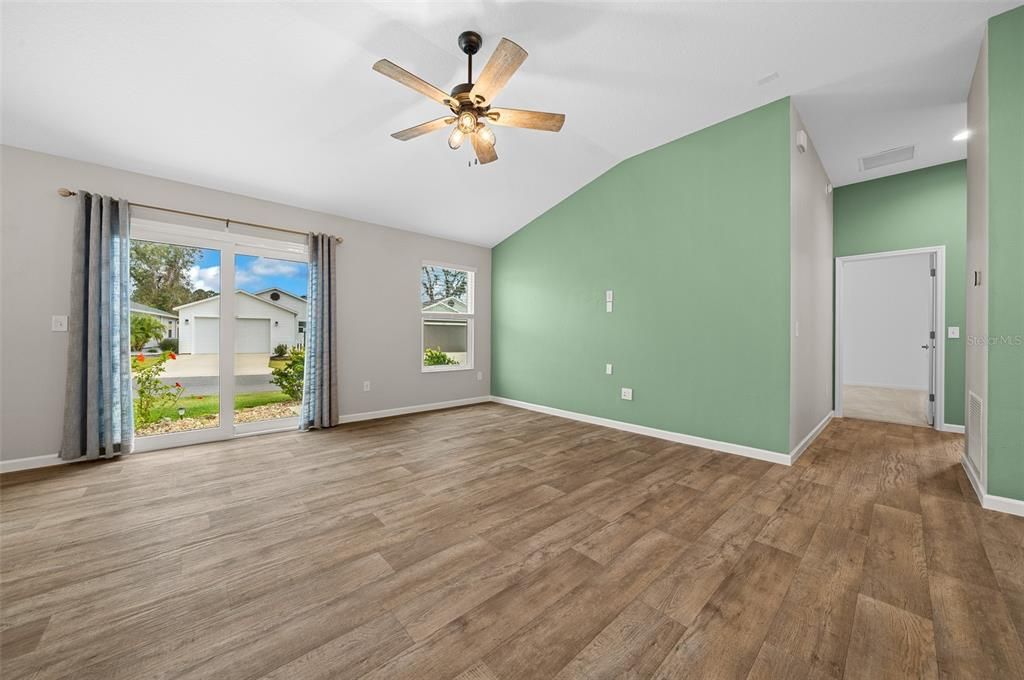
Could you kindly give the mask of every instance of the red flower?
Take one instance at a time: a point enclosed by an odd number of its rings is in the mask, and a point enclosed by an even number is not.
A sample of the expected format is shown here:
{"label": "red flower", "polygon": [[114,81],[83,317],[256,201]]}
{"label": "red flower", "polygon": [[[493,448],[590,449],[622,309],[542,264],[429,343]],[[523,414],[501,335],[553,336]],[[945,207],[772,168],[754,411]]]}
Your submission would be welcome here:
{"label": "red flower", "polygon": [[183,386],[179,383],[181,382],[175,382],[175,387],[180,389]]}
{"label": "red flower", "polygon": [[175,353],[174,352],[170,352],[169,354],[169,358],[173,360],[176,360],[177,357]]}
{"label": "red flower", "polygon": [[140,361],[140,363],[145,361],[145,358],[143,354],[141,353],[139,353],[136,358],[139,363]]}

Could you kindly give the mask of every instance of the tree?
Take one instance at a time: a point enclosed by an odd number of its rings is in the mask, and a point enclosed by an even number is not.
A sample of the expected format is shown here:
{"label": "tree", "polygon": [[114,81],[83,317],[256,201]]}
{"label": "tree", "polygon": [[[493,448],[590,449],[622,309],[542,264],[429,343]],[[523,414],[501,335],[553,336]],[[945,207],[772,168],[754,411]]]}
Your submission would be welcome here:
{"label": "tree", "polygon": [[452,297],[464,297],[467,291],[468,283],[468,272],[435,266],[423,266],[421,277],[421,300],[424,305],[429,304]]}
{"label": "tree", "polygon": [[151,340],[159,340],[163,338],[164,334],[163,324],[157,318],[143,314],[137,314],[133,313],[131,316],[130,329],[130,341],[132,351],[139,351]]}
{"label": "tree", "polygon": [[[131,246],[130,273],[133,286],[132,297],[134,301],[170,312],[174,307],[216,294],[210,291],[194,291],[189,273],[200,257],[202,249],[133,240]],[[203,297],[195,297],[200,293]]]}

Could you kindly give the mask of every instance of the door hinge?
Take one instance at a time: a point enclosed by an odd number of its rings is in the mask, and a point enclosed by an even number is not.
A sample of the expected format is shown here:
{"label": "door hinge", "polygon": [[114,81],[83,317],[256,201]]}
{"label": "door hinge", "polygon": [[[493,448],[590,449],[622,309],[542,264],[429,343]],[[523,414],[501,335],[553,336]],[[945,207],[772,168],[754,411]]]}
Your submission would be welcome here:
{"label": "door hinge", "polygon": [[929,394],[929,400],[930,402],[934,402],[935,400],[935,395],[933,394]]}
{"label": "door hinge", "polygon": [[935,339],[936,337],[936,333],[933,329],[933,331],[930,331],[930,336],[929,334],[930,339]]}
{"label": "door hinge", "polygon": [[930,271],[930,275],[931,277],[935,277],[936,275],[936,270],[935,268],[931,268]]}

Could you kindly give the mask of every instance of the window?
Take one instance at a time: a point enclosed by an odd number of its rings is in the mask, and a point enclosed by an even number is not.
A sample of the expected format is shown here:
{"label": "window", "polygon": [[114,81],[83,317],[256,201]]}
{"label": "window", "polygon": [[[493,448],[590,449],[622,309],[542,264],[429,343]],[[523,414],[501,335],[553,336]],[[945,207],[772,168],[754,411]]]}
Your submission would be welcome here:
{"label": "window", "polygon": [[427,372],[471,369],[473,365],[473,334],[475,269],[435,263],[424,263],[421,269],[420,287],[422,343],[422,371]]}

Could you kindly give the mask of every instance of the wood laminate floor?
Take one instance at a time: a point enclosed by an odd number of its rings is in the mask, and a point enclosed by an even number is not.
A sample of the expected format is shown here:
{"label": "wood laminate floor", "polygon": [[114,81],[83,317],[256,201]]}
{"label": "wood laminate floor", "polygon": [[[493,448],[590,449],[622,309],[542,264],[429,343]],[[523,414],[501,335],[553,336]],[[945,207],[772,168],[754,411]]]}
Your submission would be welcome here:
{"label": "wood laminate floor", "polygon": [[135,456],[124,460],[15,473],[2,477],[0,655],[4,680],[59,678],[110,680],[151,678],[408,679],[786,678],[1022,678],[1024,669],[1024,519],[981,510],[959,465],[963,437],[908,426],[851,420],[834,421],[793,468],[780,466],[492,404],[352,425],[322,433],[273,435]]}

